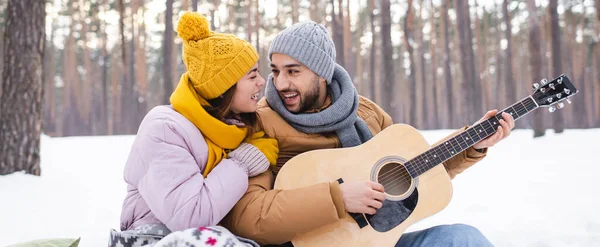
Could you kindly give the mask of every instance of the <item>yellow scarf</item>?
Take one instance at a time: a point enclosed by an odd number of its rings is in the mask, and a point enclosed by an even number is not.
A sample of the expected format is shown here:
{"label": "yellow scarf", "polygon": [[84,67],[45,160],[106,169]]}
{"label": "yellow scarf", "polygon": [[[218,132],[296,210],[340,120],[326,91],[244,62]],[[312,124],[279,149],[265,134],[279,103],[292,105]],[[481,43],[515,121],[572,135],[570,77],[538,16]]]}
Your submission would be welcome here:
{"label": "yellow scarf", "polygon": [[211,116],[202,106],[208,106],[209,104],[206,100],[198,96],[194,91],[186,72],[181,77],[180,81],[170,98],[170,101],[175,110],[181,114],[194,124],[202,133],[207,144],[208,148],[208,160],[203,174],[205,178],[209,173],[222,159],[226,158],[226,154],[225,150],[235,149],[239,146],[246,136],[247,132],[246,128],[240,128],[234,125],[229,125]]}

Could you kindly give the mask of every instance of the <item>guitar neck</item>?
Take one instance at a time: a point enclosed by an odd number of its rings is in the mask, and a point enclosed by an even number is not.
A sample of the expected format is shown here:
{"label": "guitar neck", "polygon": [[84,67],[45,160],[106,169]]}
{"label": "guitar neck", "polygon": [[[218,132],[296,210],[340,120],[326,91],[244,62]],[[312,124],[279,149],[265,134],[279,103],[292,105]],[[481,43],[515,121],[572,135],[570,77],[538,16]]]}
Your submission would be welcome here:
{"label": "guitar neck", "polygon": [[520,118],[539,107],[532,97],[529,96],[524,99],[499,112],[496,116],[490,118],[470,127],[461,133],[451,138],[406,162],[405,166],[412,177],[415,178],[432,168],[457,155],[482,140],[496,133],[498,126],[500,126],[499,120],[502,119],[501,114],[505,112],[509,113],[516,120]]}

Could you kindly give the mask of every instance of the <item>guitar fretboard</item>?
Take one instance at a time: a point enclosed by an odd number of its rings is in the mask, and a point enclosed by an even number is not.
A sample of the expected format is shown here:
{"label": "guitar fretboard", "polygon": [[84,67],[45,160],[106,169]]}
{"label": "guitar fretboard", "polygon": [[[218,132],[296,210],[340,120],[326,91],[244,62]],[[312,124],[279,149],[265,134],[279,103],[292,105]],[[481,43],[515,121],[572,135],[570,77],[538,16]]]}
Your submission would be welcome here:
{"label": "guitar fretboard", "polygon": [[468,128],[468,129],[421,154],[406,162],[405,166],[412,177],[415,178],[439,164],[459,154],[473,145],[495,133],[500,125],[501,113],[506,112],[510,114],[516,120],[539,107],[530,95],[526,98],[501,111],[495,116]]}

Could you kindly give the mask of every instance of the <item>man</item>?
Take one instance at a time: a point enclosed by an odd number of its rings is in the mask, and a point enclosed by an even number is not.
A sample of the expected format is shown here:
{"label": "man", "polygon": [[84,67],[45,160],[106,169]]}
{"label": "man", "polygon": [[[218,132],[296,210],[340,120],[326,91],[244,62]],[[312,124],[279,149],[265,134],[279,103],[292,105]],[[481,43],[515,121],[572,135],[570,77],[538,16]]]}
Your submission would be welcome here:
{"label": "man", "polygon": [[[335,181],[289,190],[273,190],[274,177],[286,161],[301,153],[317,149],[358,146],[392,124],[392,118],[378,106],[369,100],[358,95],[347,72],[335,62],[335,49],[326,28],[313,22],[302,22],[285,29],[274,38],[269,50],[272,72],[266,85],[266,97],[259,102],[258,115],[264,131],[279,142],[279,158],[275,168],[249,180],[249,187],[246,193],[224,220],[222,224],[236,234],[256,241],[262,244],[281,244],[289,241],[296,235],[338,221],[346,212],[374,214],[385,199],[382,184],[366,181],[339,183]],[[420,245],[427,246],[436,245],[449,246],[455,243],[477,246],[492,245],[476,228],[461,224],[439,226],[417,232],[403,234],[396,246]],[[444,165],[451,179],[486,156],[487,148],[509,135],[515,121],[506,113],[497,133],[445,162]],[[498,111],[490,111],[483,118],[488,118],[495,115]]]}

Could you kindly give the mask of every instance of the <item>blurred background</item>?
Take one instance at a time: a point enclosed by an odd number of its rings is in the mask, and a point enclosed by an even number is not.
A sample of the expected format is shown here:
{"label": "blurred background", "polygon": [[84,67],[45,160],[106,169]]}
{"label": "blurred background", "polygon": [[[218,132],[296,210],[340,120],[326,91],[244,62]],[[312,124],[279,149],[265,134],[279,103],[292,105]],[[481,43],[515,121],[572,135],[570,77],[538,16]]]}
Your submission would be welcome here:
{"label": "blurred background", "polygon": [[489,109],[502,109],[531,94],[532,83],[566,74],[581,92],[573,98],[573,105],[551,115],[538,111],[518,121],[517,128],[536,128],[540,136],[544,129],[584,128],[600,127],[600,26],[600,0],[512,1],[508,0],[468,1],[411,0],[407,1],[294,0],[274,1],[269,0],[219,1],[166,0],[51,0],[46,2],[46,51],[44,65],[43,132],[54,136],[135,134],[139,123],[147,111],[156,105],[168,103],[168,98],[185,67],[181,59],[181,41],[175,31],[178,17],[184,10],[197,11],[209,18],[213,30],[235,34],[251,42],[260,52],[261,73],[265,78],[270,72],[267,56],[269,44],[274,35],[293,23],[310,19],[322,24],[329,29],[337,49],[337,62],[345,67],[353,78],[359,93],[377,102],[398,122],[408,123],[422,129],[457,128],[476,121]]}
{"label": "blurred background", "polygon": [[[182,44],[175,31],[179,16],[185,11],[197,11],[208,17],[212,30],[234,34],[254,44],[259,52],[261,73],[266,78],[270,72],[267,55],[270,42],[277,33],[293,23],[310,19],[328,28],[336,47],[337,60],[351,75],[359,93],[373,100],[392,116],[395,123],[407,123],[421,130],[454,129],[473,123],[491,109],[503,109],[532,93],[532,84],[545,78],[551,80],[562,74],[567,75],[580,92],[572,98],[573,104],[552,114],[542,110],[527,115],[517,122],[517,129],[533,129],[533,137],[543,136],[549,128],[560,134],[566,129],[600,128],[600,0],[454,0],[450,1],[428,0],[364,0],[360,1],[340,0],[241,0],[166,0],[70,0],[26,1],[0,0],[0,47],[1,69],[12,68],[3,75],[3,85],[0,90],[6,122],[16,117],[7,113],[36,109],[31,113],[41,112],[41,127],[36,126],[39,120],[15,120],[15,124],[4,124],[3,131],[30,135],[32,141],[41,132],[51,137],[112,135],[134,135],[142,118],[154,106],[169,103],[168,99],[185,68],[181,58]],[[45,48],[27,56],[41,55],[41,62],[22,66],[13,64],[16,58],[32,51],[16,50],[9,45],[37,38]],[[39,19],[28,33],[6,30],[16,20],[35,17]],[[42,73],[32,81],[24,82],[18,73]],[[35,91],[27,97],[27,104],[15,104],[16,96]],[[18,141],[15,134],[11,140],[7,134],[4,138],[7,142]],[[23,10],[14,9],[18,3],[27,5]]]}

